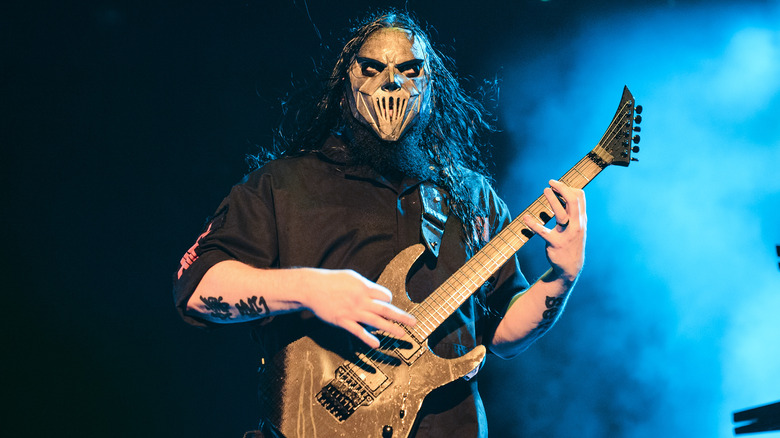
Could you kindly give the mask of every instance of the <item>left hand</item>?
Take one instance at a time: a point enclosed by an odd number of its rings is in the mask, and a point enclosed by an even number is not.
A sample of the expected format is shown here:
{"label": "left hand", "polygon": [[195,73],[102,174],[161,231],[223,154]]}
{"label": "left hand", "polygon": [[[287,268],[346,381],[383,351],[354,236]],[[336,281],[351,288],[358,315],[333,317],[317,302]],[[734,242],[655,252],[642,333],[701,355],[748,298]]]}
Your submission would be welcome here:
{"label": "left hand", "polygon": [[[585,196],[582,190],[572,188],[556,180],[549,180],[550,187],[544,189],[544,195],[551,206],[555,217],[556,225],[549,229],[528,214],[523,217],[523,222],[533,231],[546,241],[546,254],[554,273],[567,281],[574,282],[581,271],[584,263],[584,256],[587,222]],[[561,203],[556,194],[562,198],[565,204]]]}

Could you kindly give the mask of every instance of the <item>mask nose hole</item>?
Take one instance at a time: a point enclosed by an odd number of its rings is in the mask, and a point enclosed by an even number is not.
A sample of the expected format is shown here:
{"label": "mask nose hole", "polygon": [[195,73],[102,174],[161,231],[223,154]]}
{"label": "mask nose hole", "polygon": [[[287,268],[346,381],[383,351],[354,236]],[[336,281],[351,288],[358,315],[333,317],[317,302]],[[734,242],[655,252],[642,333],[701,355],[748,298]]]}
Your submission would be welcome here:
{"label": "mask nose hole", "polygon": [[401,86],[397,84],[397,83],[393,81],[394,82],[389,82],[385,84],[381,87],[382,90],[390,92],[395,91],[401,88]]}

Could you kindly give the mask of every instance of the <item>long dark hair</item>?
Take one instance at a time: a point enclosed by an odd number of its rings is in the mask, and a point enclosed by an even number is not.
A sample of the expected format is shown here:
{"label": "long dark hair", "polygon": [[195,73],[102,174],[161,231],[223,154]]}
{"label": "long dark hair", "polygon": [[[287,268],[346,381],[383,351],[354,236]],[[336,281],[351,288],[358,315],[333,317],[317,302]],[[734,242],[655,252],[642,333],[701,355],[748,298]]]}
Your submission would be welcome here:
{"label": "long dark hair", "polygon": [[[431,117],[423,135],[424,142],[422,146],[429,156],[437,172],[434,182],[451,194],[450,205],[451,212],[461,220],[468,247],[472,252],[485,243],[482,231],[477,229],[477,216],[487,216],[487,212],[481,211],[474,190],[474,173],[479,174],[489,185],[490,181],[484,159],[485,152],[479,147],[478,141],[482,135],[494,131],[483,104],[465,93],[449,66],[454,66],[453,61],[434,48],[427,34],[410,13],[392,9],[373,13],[355,25],[331,72],[323,81],[323,90],[312,112],[307,115],[304,108],[286,115],[294,117],[291,134],[286,134],[282,128],[278,131],[273,154],[266,150],[256,156],[250,156],[250,162],[258,165],[275,155],[297,155],[319,149],[328,136],[342,131],[345,125],[344,112],[341,106],[349,80],[348,70],[359,50],[370,35],[380,29],[393,27],[407,30],[417,39],[421,39],[426,50],[429,64],[431,95],[433,100]],[[484,94],[497,95],[497,83],[487,83],[479,90]]]}

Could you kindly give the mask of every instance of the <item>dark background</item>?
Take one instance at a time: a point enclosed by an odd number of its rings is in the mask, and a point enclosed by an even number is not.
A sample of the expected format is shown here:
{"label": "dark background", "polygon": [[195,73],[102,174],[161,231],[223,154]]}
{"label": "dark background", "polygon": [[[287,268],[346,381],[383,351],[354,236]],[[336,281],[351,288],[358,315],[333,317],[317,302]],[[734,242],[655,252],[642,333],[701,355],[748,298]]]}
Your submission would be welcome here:
{"label": "dark background", "polygon": [[[313,68],[327,52],[322,45],[340,49],[340,38],[352,20],[377,4],[404,7],[404,2],[313,1],[128,2],[91,0],[76,2],[18,2],[3,6],[0,15],[2,42],[2,161],[4,260],[2,264],[6,307],[5,397],[13,406],[4,422],[5,435],[235,437],[256,426],[254,372],[258,356],[246,329],[236,326],[208,333],[185,325],[176,315],[171,301],[171,280],[182,254],[193,243],[206,217],[248,169],[243,155],[256,151],[258,144],[269,144],[280,117],[279,100],[295,81],[314,80]],[[446,54],[453,56],[467,87],[505,74],[504,67],[520,58],[539,56],[551,40],[566,40],[583,20],[634,8],[662,10],[710,2],[660,0],[530,1],[509,2],[486,0],[478,2],[456,1],[407,2],[410,10],[436,29],[433,37]],[[530,430],[506,429],[507,405],[491,401],[491,388],[501,388],[501,378],[487,369],[483,387],[495,436],[514,436]],[[492,137],[495,176],[500,183],[512,155],[524,152],[502,131]],[[540,342],[536,358],[556,360],[555,339]],[[537,406],[528,416],[557,418],[566,415],[554,406]],[[533,385],[517,390],[517,397],[535,397]],[[531,372],[530,365],[519,364],[521,372]],[[555,378],[539,370],[541,379]]]}

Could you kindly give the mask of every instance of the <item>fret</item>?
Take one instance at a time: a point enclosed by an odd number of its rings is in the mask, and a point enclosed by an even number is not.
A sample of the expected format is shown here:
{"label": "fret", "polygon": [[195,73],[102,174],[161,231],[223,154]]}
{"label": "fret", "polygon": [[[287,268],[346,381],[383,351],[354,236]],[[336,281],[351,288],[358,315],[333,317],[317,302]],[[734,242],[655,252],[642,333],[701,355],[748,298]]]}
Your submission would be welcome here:
{"label": "fret", "polygon": [[[497,246],[495,247],[500,256],[500,258],[506,258],[510,255],[514,253],[514,251],[511,251],[511,248],[507,241],[503,238],[501,234],[499,234],[492,240],[502,243],[503,249]],[[504,249],[509,249],[511,252],[508,254],[504,254]],[[493,257],[491,257],[491,259],[496,259]]]}
{"label": "fret", "polygon": [[480,259],[482,258],[480,253],[479,253],[473,257],[472,260],[475,260],[476,263],[479,263],[480,266],[484,268],[486,268]]}
{"label": "fret", "polygon": [[474,275],[479,275],[480,271],[476,269],[473,268],[471,263],[465,263],[461,269],[465,270],[469,270]]}
{"label": "fret", "polygon": [[[430,317],[431,316],[429,306],[421,306],[414,309],[420,311],[411,312],[413,316],[417,319],[418,323],[413,330],[416,332],[420,330],[432,332],[436,326],[435,321],[432,321]],[[428,310],[422,314],[419,313]]]}
{"label": "fret", "polygon": [[516,233],[514,229],[515,227],[515,222],[511,222],[509,226],[507,226],[505,230],[509,232],[513,235],[521,242],[518,246],[518,248],[527,241],[527,239],[524,235]]}
{"label": "fret", "polygon": [[462,270],[458,270],[451,278],[453,281],[457,282],[458,286],[462,287],[466,284],[463,281],[464,277],[468,282],[468,278],[460,271]]}
{"label": "fret", "polygon": [[426,324],[431,323],[435,323],[436,319],[434,316],[434,312],[437,312],[440,307],[440,303],[437,303],[435,299],[425,299],[415,310],[419,308],[423,312],[422,315],[415,314],[414,316],[419,320],[417,321]]}
{"label": "fret", "polygon": [[434,297],[433,301],[430,303],[433,310],[429,312],[428,317],[429,315],[430,319],[434,324],[434,326],[438,326],[448,315],[447,311],[443,309],[447,301],[445,297],[441,296],[439,297]]}
{"label": "fret", "polygon": [[585,186],[589,181],[589,179],[585,177],[576,169],[574,169],[574,173],[564,182],[571,187],[580,188]]}
{"label": "fret", "polygon": [[591,179],[584,175],[582,171],[586,171],[583,164],[581,171],[580,169],[576,167],[573,170],[578,173],[577,174],[588,182],[591,181],[589,180]]}

